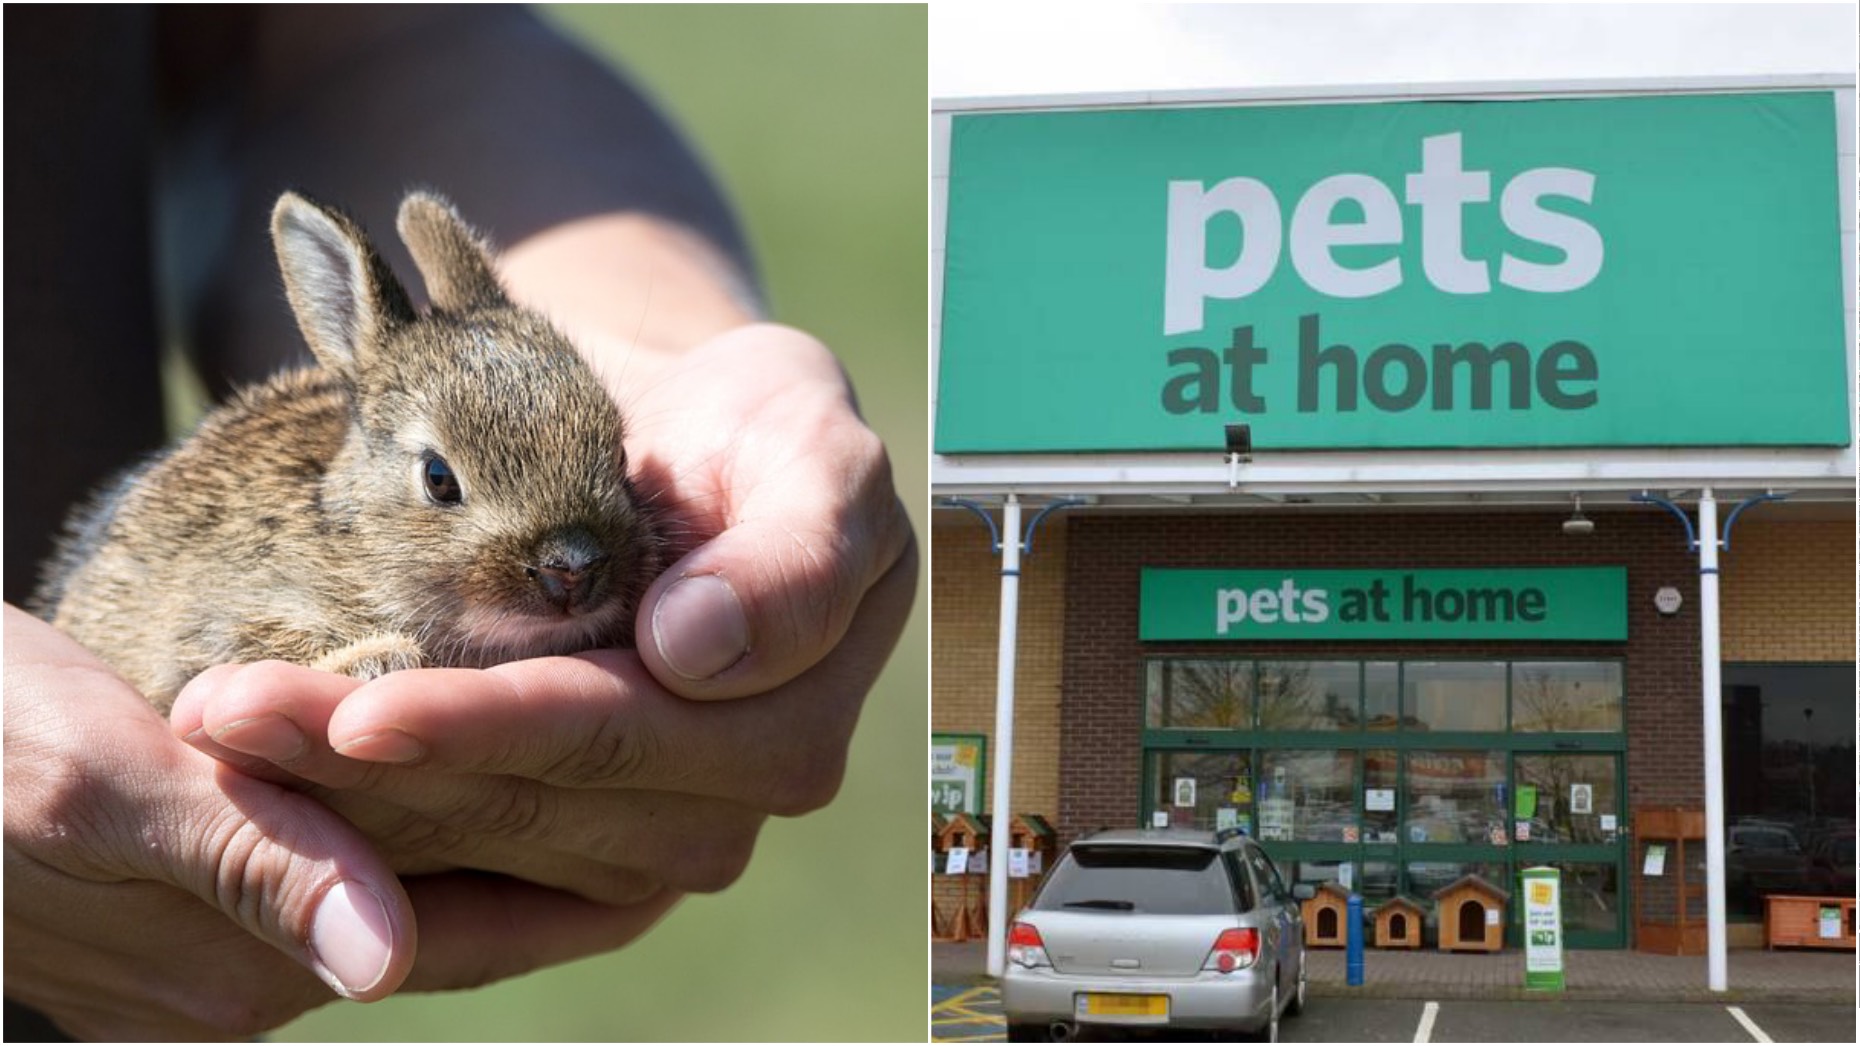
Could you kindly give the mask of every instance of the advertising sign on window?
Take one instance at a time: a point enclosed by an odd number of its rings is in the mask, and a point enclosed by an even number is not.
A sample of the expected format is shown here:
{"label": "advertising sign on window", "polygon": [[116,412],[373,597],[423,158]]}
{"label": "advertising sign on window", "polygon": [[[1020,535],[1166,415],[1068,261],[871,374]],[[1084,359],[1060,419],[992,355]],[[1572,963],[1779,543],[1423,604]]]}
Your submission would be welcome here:
{"label": "advertising sign on window", "polygon": [[982,790],[985,784],[986,737],[982,735],[953,735],[937,734],[932,737],[931,780],[931,804],[933,812],[945,816],[958,812],[980,815],[983,810]]}

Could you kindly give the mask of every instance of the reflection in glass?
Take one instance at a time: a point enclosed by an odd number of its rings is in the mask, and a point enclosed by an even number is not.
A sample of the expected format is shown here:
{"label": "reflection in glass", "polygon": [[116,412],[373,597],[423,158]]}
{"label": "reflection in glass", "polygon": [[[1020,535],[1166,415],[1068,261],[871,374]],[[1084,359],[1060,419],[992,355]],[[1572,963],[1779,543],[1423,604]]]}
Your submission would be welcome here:
{"label": "reflection in glass", "polygon": [[1506,665],[1502,662],[1407,662],[1403,672],[1403,715],[1413,721],[1404,723],[1404,727],[1440,731],[1504,731],[1506,727]]}
{"label": "reflection in glass", "polygon": [[1515,892],[1508,883],[1506,866],[1501,863],[1434,861],[1417,861],[1407,863],[1408,896],[1431,913],[1436,907],[1434,894],[1447,888],[1467,874],[1475,874],[1494,886],[1510,894]]}
{"label": "reflection in glass", "polygon": [[1400,725],[1400,685],[1399,665],[1395,662],[1369,662],[1364,665],[1364,714],[1366,727],[1371,730],[1396,730]]}
{"label": "reflection in glass", "polygon": [[1560,899],[1565,933],[1584,931],[1606,934],[1617,932],[1620,908],[1620,896],[1617,865],[1610,863],[1551,862],[1550,866],[1561,872]]}
{"label": "reflection in glass", "polygon": [[[1253,835],[1251,754],[1247,752],[1198,752],[1164,751],[1151,754],[1153,811],[1165,813],[1169,826],[1211,830],[1235,826]],[[1150,812],[1146,812],[1144,826],[1153,824]]]}
{"label": "reflection in glass", "polygon": [[1622,670],[1619,662],[1517,662],[1512,664],[1512,728],[1517,731],[1614,732],[1622,731]]}
{"label": "reflection in glass", "polygon": [[1258,682],[1261,730],[1333,730],[1356,729],[1359,719],[1360,670],[1358,662],[1292,661],[1260,662]]}
{"label": "reflection in glass", "polygon": [[1397,751],[1384,749],[1364,751],[1363,842],[1389,844],[1399,842],[1397,793],[1399,764]]}
{"label": "reflection in glass", "polygon": [[1347,830],[1355,825],[1355,753],[1350,751],[1298,750],[1294,751],[1269,751],[1261,754],[1258,811],[1258,838],[1265,841],[1348,842]]}
{"label": "reflection in glass", "polygon": [[1246,661],[1205,660],[1165,660],[1148,662],[1146,724],[1152,729],[1249,729],[1253,721],[1253,664]]}
{"label": "reflection in glass", "polygon": [[1726,664],[1723,675],[1727,901],[1732,918],[1762,919],[1765,895],[1787,893],[1852,897],[1855,891],[1855,810],[1854,769],[1855,665],[1850,661],[1830,664]]}
{"label": "reflection in glass", "polygon": [[1415,751],[1407,754],[1405,843],[1471,843],[1505,845],[1509,838],[1505,810],[1506,774],[1504,752],[1495,751]]}
{"label": "reflection in glass", "polygon": [[1519,754],[1515,761],[1516,786],[1519,790],[1515,819],[1528,825],[1528,839],[1521,836],[1516,840],[1520,845],[1561,844],[1591,844],[1613,842],[1617,834],[1603,829],[1603,816],[1618,816],[1615,757],[1608,755]]}
{"label": "reflection in glass", "polygon": [[1397,891],[1397,865],[1391,861],[1369,861],[1362,864],[1363,871],[1356,889],[1364,897],[1366,910],[1396,896]]}

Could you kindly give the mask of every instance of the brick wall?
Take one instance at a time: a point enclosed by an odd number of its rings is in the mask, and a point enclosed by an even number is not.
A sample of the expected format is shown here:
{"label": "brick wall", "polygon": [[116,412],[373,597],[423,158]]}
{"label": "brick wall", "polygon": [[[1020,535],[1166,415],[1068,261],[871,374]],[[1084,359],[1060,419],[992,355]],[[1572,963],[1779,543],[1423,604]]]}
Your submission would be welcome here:
{"label": "brick wall", "polygon": [[[989,735],[987,805],[992,808],[993,773],[998,760],[994,734],[1000,592],[999,557],[990,550],[987,530],[967,512],[937,511],[932,523],[932,634],[935,653],[932,692],[932,731]],[[1036,813],[1055,821],[1058,810],[1060,739],[1060,668],[1064,621],[1067,518],[1057,513],[1040,524],[1033,555],[1023,558],[1018,625],[1013,813]]]}
{"label": "brick wall", "polygon": [[[1151,654],[1211,653],[1356,659],[1488,656],[1625,658],[1629,804],[1702,804],[1696,563],[1670,519],[1662,514],[1602,515],[1594,535],[1578,539],[1561,533],[1562,514],[1493,513],[1489,514],[1260,512],[1215,514],[1076,514],[1068,521],[1063,664],[1064,717],[1060,729],[1060,794],[1058,828],[1065,842],[1092,828],[1140,824],[1142,659]],[[1392,642],[1374,643],[1138,643],[1137,638],[1139,569],[1145,567],[1467,568],[1622,564],[1628,571],[1629,639],[1625,644]],[[1685,608],[1673,617],[1661,617],[1652,605],[1654,592],[1671,584],[1685,596]],[[939,674],[950,659],[943,632],[937,634]]]}
{"label": "brick wall", "polygon": [[1850,661],[1854,658],[1855,557],[1853,521],[1761,522],[1762,507],[1739,519],[1730,550],[1722,556],[1722,650],[1725,661],[1815,662]]}

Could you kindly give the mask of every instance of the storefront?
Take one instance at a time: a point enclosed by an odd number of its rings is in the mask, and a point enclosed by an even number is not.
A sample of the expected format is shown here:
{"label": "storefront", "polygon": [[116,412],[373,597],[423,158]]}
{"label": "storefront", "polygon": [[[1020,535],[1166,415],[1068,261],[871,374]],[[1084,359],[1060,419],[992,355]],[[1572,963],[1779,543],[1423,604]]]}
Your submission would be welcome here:
{"label": "storefront", "polygon": [[935,488],[952,506],[933,525],[933,729],[955,735],[992,734],[998,559],[974,510],[1070,503],[1046,518],[1022,567],[1012,811],[1051,817],[1065,841],[1099,827],[1153,824],[1248,830],[1301,880],[1343,879],[1373,906],[1399,895],[1420,903],[1468,871],[1514,887],[1521,868],[1548,864],[1563,871],[1567,939],[1577,948],[1633,945],[1633,905],[1670,889],[1633,836],[1636,810],[1705,804],[1699,558],[1665,501],[1694,519],[1700,499],[1747,506],[1722,553],[1725,795],[1733,918],[1746,918],[1766,888],[1853,890],[1852,85],[1608,85],[1367,99],[1236,95],[1178,107],[1129,98],[938,112],[940,263]]}

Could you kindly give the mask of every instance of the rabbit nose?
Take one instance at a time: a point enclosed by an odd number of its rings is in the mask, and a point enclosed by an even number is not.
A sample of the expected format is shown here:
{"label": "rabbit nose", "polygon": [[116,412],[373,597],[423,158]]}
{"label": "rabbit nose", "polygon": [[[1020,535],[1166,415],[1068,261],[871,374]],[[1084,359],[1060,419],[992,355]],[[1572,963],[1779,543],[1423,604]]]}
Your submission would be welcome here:
{"label": "rabbit nose", "polygon": [[537,583],[546,599],[560,609],[567,610],[586,603],[592,592],[606,558],[596,540],[585,530],[576,528],[554,534],[539,544],[537,562],[525,569],[528,576]]}
{"label": "rabbit nose", "polygon": [[585,603],[593,582],[593,573],[589,570],[577,570],[559,566],[545,565],[530,569],[529,574],[539,584],[545,597],[558,608],[567,610],[578,604]]}

